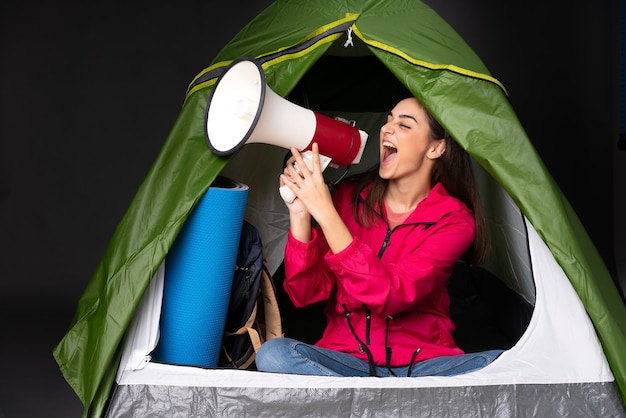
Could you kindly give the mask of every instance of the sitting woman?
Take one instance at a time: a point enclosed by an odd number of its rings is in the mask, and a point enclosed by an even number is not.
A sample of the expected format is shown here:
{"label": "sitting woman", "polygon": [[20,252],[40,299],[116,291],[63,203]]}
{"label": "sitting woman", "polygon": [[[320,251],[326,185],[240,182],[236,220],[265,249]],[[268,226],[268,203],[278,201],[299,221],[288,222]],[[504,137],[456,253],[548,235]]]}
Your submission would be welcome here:
{"label": "sitting woman", "polygon": [[[285,253],[285,290],[297,308],[325,300],[326,327],[320,340],[314,345],[287,338],[272,339],[265,343],[257,354],[256,365],[259,371],[311,375],[340,376],[446,376],[465,373],[484,367],[502,352],[497,350],[466,354],[456,345],[453,337],[454,325],[449,315],[448,279],[456,261],[462,257],[474,263],[482,263],[487,257],[488,240],[468,154],[458,145],[414,97],[399,102],[390,113],[380,132],[380,163],[376,169],[340,185],[332,196],[322,175],[317,144],[313,144],[313,167],[310,171],[295,148],[281,178],[281,184],[286,184],[298,198],[289,204],[290,228]],[[312,229],[312,218],[318,224]]]}

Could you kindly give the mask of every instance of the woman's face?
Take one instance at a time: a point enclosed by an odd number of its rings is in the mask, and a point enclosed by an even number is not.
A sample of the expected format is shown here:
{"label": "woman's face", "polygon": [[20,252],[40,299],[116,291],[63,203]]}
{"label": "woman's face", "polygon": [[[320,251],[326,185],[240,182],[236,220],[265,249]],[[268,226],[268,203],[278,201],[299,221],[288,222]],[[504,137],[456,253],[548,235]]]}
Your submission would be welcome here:
{"label": "woman's face", "polygon": [[392,180],[407,178],[416,179],[421,178],[429,180],[435,161],[445,149],[445,141],[435,141],[430,138],[430,128],[426,112],[416,99],[411,98],[400,101],[388,115],[387,121],[382,127],[380,133],[380,161],[379,174],[381,178]]}

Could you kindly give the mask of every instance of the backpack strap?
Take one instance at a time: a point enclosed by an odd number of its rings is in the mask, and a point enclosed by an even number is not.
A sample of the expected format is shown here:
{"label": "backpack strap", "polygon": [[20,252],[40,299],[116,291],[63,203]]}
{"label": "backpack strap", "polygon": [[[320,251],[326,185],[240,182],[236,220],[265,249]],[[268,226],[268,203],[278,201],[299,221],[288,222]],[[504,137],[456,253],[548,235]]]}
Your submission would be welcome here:
{"label": "backpack strap", "polygon": [[[261,284],[261,294],[263,302],[265,321],[265,339],[268,340],[275,338],[281,338],[285,336],[282,328],[282,321],[276,295],[276,288],[271,276],[264,263]],[[255,345],[255,351],[258,349]]]}
{"label": "backpack strap", "polygon": [[[254,362],[256,353],[260,347],[262,343],[262,338],[258,331],[252,327],[255,322],[257,314],[257,304],[255,304],[253,310],[245,325],[234,332],[225,331],[225,336],[243,335],[248,334],[248,338],[249,337],[254,349],[254,353],[242,364],[237,367],[243,369],[247,368]],[[232,362],[233,360],[224,348],[224,353],[229,361]]]}
{"label": "backpack strap", "polygon": [[[278,305],[275,286],[271,276],[265,264],[263,264],[260,287],[260,293],[263,304],[264,324],[257,317],[259,300],[254,306],[253,311],[244,325],[234,332],[225,331],[225,336],[243,335],[247,334],[253,346],[254,352],[244,363],[238,366],[239,369],[246,369],[254,362],[257,352],[265,341],[271,339],[284,337],[282,326],[282,321]],[[229,362],[233,361],[227,350],[223,347],[224,354]],[[254,328],[255,323],[259,326],[260,332]]]}

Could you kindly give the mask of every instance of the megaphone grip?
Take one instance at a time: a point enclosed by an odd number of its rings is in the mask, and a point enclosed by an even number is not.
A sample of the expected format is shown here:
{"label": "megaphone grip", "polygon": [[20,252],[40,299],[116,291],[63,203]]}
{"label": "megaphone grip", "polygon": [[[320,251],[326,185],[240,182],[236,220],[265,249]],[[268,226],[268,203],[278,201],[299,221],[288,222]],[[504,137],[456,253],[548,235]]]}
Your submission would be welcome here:
{"label": "megaphone grip", "polygon": [[[286,185],[282,185],[279,189],[279,192],[283,200],[287,203],[291,203],[295,200],[296,196],[294,192]],[[309,170],[313,170],[312,151],[305,151],[301,153],[302,159],[307,166]],[[331,161],[331,158],[323,155],[319,155],[320,161],[321,170],[324,171]],[[296,163],[294,163],[294,167],[298,173],[301,173]]]}
{"label": "megaphone grip", "polygon": [[294,192],[286,185],[282,185],[281,187],[280,185],[279,191],[281,198],[287,203],[291,203],[295,200],[296,196]]}

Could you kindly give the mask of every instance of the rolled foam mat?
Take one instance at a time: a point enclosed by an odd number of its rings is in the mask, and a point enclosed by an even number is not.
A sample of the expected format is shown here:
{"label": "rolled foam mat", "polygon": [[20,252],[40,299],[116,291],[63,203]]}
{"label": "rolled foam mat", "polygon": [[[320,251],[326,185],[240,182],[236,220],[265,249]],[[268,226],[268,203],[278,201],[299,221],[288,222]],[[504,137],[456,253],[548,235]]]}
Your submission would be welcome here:
{"label": "rolled foam mat", "polygon": [[247,199],[248,186],[219,176],[199,201],[186,221],[165,259],[165,281],[160,326],[160,339],[152,355],[153,360],[158,362],[206,367],[216,367],[218,363],[235,266]]}

